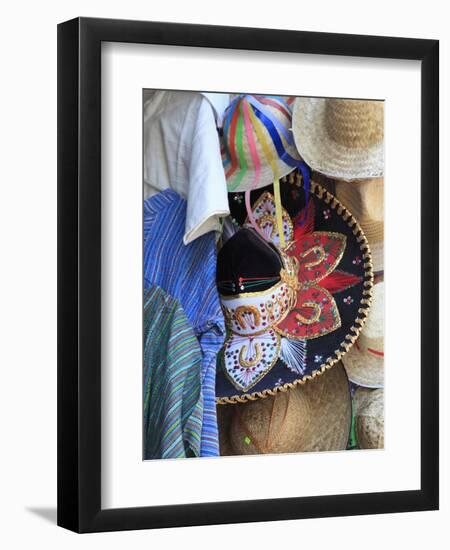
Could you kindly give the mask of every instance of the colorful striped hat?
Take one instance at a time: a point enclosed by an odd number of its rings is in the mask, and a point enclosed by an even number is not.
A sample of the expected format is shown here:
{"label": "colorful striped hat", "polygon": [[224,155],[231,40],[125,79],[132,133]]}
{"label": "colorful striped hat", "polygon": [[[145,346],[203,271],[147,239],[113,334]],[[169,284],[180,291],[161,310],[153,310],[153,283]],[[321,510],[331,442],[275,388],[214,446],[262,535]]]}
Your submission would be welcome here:
{"label": "colorful striped hat", "polygon": [[281,229],[281,201],[279,187],[279,179],[296,169],[300,169],[304,182],[305,194],[308,198],[309,184],[309,170],[301,160],[296,149],[292,132],[292,114],[291,107],[294,98],[290,97],[239,94],[233,100],[224,113],[222,157],[229,192],[245,191],[246,206],[250,221],[254,228],[259,231],[257,224],[253,221],[250,200],[250,191],[269,185],[273,182],[276,208],[278,213],[277,222]]}
{"label": "colorful striped hat", "polygon": [[237,95],[227,108],[224,115],[222,156],[229,192],[246,191],[247,189],[264,187],[294,170],[298,166],[300,159],[295,146],[291,129],[292,119],[291,105],[294,98],[287,97],[250,95]]}

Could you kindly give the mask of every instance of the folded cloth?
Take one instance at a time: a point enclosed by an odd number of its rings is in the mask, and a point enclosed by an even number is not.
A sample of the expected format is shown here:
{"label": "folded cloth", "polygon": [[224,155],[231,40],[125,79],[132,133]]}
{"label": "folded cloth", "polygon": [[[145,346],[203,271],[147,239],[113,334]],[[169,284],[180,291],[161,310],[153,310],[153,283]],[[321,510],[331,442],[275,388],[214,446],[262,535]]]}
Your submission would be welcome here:
{"label": "folded cloth", "polygon": [[144,459],[176,458],[200,455],[200,447],[203,412],[203,397],[201,391],[201,367],[202,355],[200,347],[191,325],[178,301],[156,285],[144,291]]}
{"label": "folded cloth", "polygon": [[227,187],[222,162],[217,127],[220,123],[221,115],[228,98],[227,94],[203,94],[194,92],[168,91],[154,91],[144,104],[144,196],[147,198],[160,191],[170,188],[187,200],[187,211],[184,230],[184,243],[187,244],[209,231],[221,231],[220,219],[229,214]]}
{"label": "folded cloth", "polygon": [[179,302],[192,326],[200,344],[202,353],[202,378],[201,383],[204,410],[201,443],[201,456],[219,456],[219,448],[217,426],[215,389],[216,373],[216,355],[224,343],[225,325],[216,284],[216,272],[217,254],[214,232],[209,232],[187,245],[183,244],[184,221],[186,217],[187,203],[174,190],[168,189],[151,197],[144,202],[144,286],[158,285]]}

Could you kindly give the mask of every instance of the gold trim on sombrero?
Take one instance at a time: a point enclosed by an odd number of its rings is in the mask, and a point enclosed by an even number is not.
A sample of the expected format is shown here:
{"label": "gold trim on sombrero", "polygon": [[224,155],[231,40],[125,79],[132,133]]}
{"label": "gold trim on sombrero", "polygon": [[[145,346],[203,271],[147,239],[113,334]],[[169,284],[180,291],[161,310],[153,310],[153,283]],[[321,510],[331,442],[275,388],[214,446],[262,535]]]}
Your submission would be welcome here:
{"label": "gold trim on sombrero", "polygon": [[[327,270],[315,278],[313,282],[317,282],[323,279],[332,273],[336,268],[344,255],[347,241],[347,237],[343,234],[337,232],[325,231],[314,231],[309,235],[314,236],[323,236],[341,241],[341,251],[330,265]],[[298,259],[297,261],[299,265],[299,269],[303,266],[303,268],[309,269],[318,265],[326,258],[326,253],[322,245],[318,245],[310,248],[298,255],[303,259],[314,251],[318,252],[320,259],[316,260],[312,260],[303,264]],[[292,243],[290,247],[291,254],[295,243]]]}
{"label": "gold trim on sombrero", "polygon": [[[280,326],[275,326],[275,330],[281,335],[291,339],[308,340],[318,338],[330,333],[341,327],[341,318],[335,300],[329,291],[322,287],[314,283],[303,286],[306,289],[315,288],[326,295],[331,304],[334,318],[333,325],[322,332],[311,336],[297,336],[285,330],[280,328]],[[305,318],[299,319],[296,317],[304,317],[298,312],[295,313],[295,317],[300,323],[308,325],[315,323],[320,315],[322,310],[316,302],[305,302],[301,304],[298,303],[298,293],[297,296],[297,302],[290,311],[295,311],[295,307],[311,307],[318,308],[318,313],[316,321],[314,318],[309,319]]]}
{"label": "gold trim on sombrero", "polygon": [[225,320],[227,327],[232,333],[243,336],[255,335],[266,331],[274,325],[282,320],[289,312],[295,303],[295,291],[285,280],[281,280],[278,284],[262,292],[240,294],[232,296],[220,296]]}
{"label": "gold trim on sombrero", "polygon": [[235,388],[241,391],[247,391],[256,385],[272,368],[279,358],[281,345],[281,337],[271,327],[258,334],[246,335],[241,335],[233,334],[225,341],[223,352],[221,358],[222,367],[226,377]]}
{"label": "gold trim on sombrero", "polygon": [[[266,235],[267,240],[271,240],[277,247],[280,247],[280,241],[278,233],[278,228],[276,218],[276,209],[274,196],[269,192],[264,192],[253,205],[252,208],[253,215],[256,221],[263,232],[266,233],[264,225],[264,222],[269,222],[272,226],[270,231],[270,235]],[[291,218],[285,208],[282,206],[282,217],[285,247],[292,242],[294,234],[294,226]],[[264,207],[264,203],[270,206],[270,211],[260,212],[260,210]],[[253,227],[247,217],[244,223],[244,227]]]}
{"label": "gold trim on sombrero", "polygon": [[[316,182],[311,181],[310,193],[329,204],[353,231],[365,260],[364,269],[364,288],[363,297],[360,301],[361,306],[358,310],[358,315],[348,333],[334,352],[312,373],[292,382],[281,385],[274,388],[242,395],[236,395],[228,397],[218,397],[215,402],[220,405],[242,403],[275,395],[279,392],[285,392],[294,387],[305,384],[309,380],[321,375],[327,370],[331,368],[350,350],[363,327],[371,305],[373,281],[373,269],[369,244],[360,226],[351,213],[335,197]],[[290,182],[300,187],[304,186],[300,175],[296,172],[293,178],[289,176]]]}

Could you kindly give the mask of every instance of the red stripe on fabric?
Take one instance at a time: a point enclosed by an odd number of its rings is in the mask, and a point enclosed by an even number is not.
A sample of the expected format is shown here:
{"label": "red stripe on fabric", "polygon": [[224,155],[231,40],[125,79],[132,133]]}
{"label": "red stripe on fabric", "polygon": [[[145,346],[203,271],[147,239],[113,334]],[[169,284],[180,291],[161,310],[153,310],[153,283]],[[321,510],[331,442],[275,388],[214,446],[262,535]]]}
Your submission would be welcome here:
{"label": "red stripe on fabric", "polygon": [[[369,348],[367,348],[367,352],[374,354],[374,355],[384,357],[384,352],[382,352]],[[357,340],[354,345],[360,352],[361,350]]]}
{"label": "red stripe on fabric", "polygon": [[367,351],[375,355],[384,357],[384,352],[380,352],[376,350],[369,348],[367,348]]}
{"label": "red stripe on fabric", "polygon": [[262,98],[257,97],[260,102],[260,103],[270,105],[275,108],[283,114],[286,118],[290,119],[291,117],[290,113],[279,103],[277,101],[267,98]]}
{"label": "red stripe on fabric", "polygon": [[226,177],[229,179],[238,167],[238,162],[237,158],[235,138],[236,138],[236,129],[239,112],[240,101],[238,101],[235,106],[230,125],[230,137],[229,142],[231,162],[231,167],[227,173],[226,172]]}

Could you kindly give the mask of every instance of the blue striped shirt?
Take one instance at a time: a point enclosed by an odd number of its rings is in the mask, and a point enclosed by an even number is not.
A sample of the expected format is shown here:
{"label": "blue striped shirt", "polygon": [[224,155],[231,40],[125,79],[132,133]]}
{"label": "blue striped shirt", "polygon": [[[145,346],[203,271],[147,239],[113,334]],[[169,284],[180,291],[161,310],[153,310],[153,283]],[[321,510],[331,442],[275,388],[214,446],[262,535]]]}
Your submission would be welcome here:
{"label": "blue striped shirt", "polygon": [[168,189],[151,197],[144,202],[144,285],[156,284],[162,288],[170,295],[179,301],[196,334],[202,350],[202,374],[201,387],[204,409],[201,443],[201,456],[219,456],[219,448],[215,396],[216,356],[224,342],[225,326],[215,280],[217,255],[214,231],[203,235],[187,245],[183,243],[187,203],[174,190]]}

